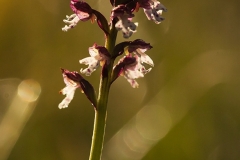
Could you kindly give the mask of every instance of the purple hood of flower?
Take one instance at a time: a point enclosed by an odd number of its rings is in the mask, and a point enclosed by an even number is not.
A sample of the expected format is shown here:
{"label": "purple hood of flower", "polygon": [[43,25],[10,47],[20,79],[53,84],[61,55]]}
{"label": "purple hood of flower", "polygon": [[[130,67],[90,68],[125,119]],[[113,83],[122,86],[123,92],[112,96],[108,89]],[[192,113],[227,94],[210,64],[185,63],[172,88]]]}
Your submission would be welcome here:
{"label": "purple hood of flower", "polygon": [[70,78],[69,79],[75,82],[80,82],[83,78],[79,73],[75,71],[71,72],[69,70],[63,69],[61,68],[62,73],[68,77],[66,78]]}
{"label": "purple hood of flower", "polygon": [[78,15],[78,16],[81,21],[85,21],[90,19],[93,13],[93,9],[85,2],[76,0],[71,0],[70,6],[74,13]]}
{"label": "purple hood of flower", "polygon": [[129,46],[128,49],[129,52],[131,53],[136,50],[139,49],[147,49],[148,50],[152,48],[153,47],[149,44],[151,43],[146,43],[146,42],[140,39],[135,39],[137,40],[132,41]]}

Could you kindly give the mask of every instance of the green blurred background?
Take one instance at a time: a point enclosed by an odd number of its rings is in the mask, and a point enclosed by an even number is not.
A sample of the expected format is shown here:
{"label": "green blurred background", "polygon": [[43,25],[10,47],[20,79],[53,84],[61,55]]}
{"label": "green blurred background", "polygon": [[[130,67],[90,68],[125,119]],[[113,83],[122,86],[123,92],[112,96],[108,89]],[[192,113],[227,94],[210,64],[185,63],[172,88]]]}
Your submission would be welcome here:
{"label": "green blurred background", "polygon": [[[154,60],[155,66],[152,71],[143,78],[138,80],[140,86],[137,90],[132,88],[122,76],[114,83],[111,89],[108,110],[108,115],[103,160],[229,160],[240,160],[240,98],[239,94],[240,86],[240,65],[239,61],[240,41],[240,2],[236,0],[223,1],[211,0],[193,1],[189,0],[179,1],[166,1],[160,1],[168,8],[168,12],[163,14],[166,19],[159,26],[148,20],[141,9],[132,21],[139,22],[138,32],[133,35],[129,40],[140,38],[153,45],[153,49],[146,53]],[[104,45],[104,38],[102,32],[97,25],[89,22],[79,23],[77,27],[67,32],[62,32],[61,28],[65,25],[62,21],[66,15],[72,14],[69,4],[69,0],[1,1],[0,2],[0,121],[0,159],[17,160],[83,160],[88,159],[91,141],[94,115],[94,109],[81,91],[76,91],[75,98],[67,109],[59,110],[58,105],[64,97],[58,93],[65,85],[62,78],[60,67],[78,71],[86,66],[79,64],[79,60],[88,56],[88,48],[95,42],[100,45]],[[98,0],[100,1],[89,0],[88,3],[107,17],[110,15],[110,8],[109,1]],[[100,69],[86,78],[98,91]],[[123,41],[121,33],[119,33],[117,42]]]}

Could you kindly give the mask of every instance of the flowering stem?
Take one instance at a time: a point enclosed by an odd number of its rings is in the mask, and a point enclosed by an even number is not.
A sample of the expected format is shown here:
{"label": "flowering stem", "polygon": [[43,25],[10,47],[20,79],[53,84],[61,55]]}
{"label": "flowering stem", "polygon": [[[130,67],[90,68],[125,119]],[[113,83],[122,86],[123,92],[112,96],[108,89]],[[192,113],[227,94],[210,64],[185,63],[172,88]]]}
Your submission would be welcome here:
{"label": "flowering stem", "polygon": [[[95,112],[94,126],[93,133],[91,148],[89,160],[100,160],[101,158],[102,151],[104,139],[106,122],[107,114],[107,106],[108,98],[111,82],[111,75],[114,62],[115,61],[111,59],[109,64],[107,68],[108,69],[106,75],[104,73],[101,77],[100,82],[98,99],[97,106]],[[114,48],[117,35],[117,32],[115,28],[116,27],[112,27],[109,34],[106,38],[105,47],[108,49],[109,53],[112,53],[113,49]],[[105,73],[104,69],[103,72]]]}

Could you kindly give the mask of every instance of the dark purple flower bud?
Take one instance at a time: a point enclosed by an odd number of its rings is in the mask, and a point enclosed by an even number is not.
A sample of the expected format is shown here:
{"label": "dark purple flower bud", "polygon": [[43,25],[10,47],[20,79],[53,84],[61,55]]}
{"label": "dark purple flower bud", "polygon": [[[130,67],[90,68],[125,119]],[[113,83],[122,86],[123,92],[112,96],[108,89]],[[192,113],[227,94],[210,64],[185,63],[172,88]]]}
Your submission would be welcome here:
{"label": "dark purple flower bud", "polygon": [[61,68],[62,73],[69,79],[72,81],[76,82],[76,83],[83,79],[83,78],[79,73],[75,71],[71,72],[65,69],[63,69]]}
{"label": "dark purple flower bud", "polygon": [[137,50],[138,49],[144,49],[148,50],[152,48],[153,47],[149,44],[151,43],[146,43],[146,42],[140,39],[135,39],[137,40],[132,41],[129,46],[128,49],[128,50],[130,53]]}

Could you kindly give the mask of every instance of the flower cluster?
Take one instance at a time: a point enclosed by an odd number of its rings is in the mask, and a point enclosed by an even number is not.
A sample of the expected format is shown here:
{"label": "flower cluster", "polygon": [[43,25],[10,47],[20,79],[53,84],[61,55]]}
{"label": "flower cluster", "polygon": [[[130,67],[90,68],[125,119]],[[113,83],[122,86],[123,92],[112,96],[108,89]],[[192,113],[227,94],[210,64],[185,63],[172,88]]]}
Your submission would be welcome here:
{"label": "flower cluster", "polygon": [[[148,20],[152,20],[153,21],[157,24],[161,23],[164,19],[162,16],[162,11],[166,12],[167,10],[165,6],[158,1],[156,0],[127,0],[127,1],[120,4],[116,5],[117,0],[113,1],[113,0],[109,1],[112,3],[113,7],[110,18],[112,22],[116,17],[117,21],[116,25],[115,26],[117,30],[121,30],[124,38],[129,38],[132,34],[136,32],[136,29],[138,25],[137,21],[136,23],[132,22],[132,20],[134,16],[134,11],[138,11],[140,9],[138,8],[143,8],[145,14]],[[86,2],[82,1],[75,0],[71,0],[70,5],[71,9],[75,13],[69,16],[67,14],[66,19],[62,20],[69,25],[65,25],[62,29],[64,31],[68,31],[68,30],[73,28],[77,25],[79,21],[86,21],[91,20],[91,22],[93,22],[97,19],[98,24],[101,29],[106,33],[108,32],[106,28],[108,24],[106,20],[103,15],[99,12],[91,8]]]}
{"label": "flower cluster", "polygon": [[133,88],[137,88],[139,86],[135,79],[139,78],[144,77],[145,74],[151,71],[152,68],[146,69],[145,68],[144,63],[149,65],[153,67],[155,65],[154,64],[151,58],[146,54],[144,53],[148,50],[152,48],[152,46],[148,43],[147,43],[140,39],[136,39],[136,40],[129,42],[129,44],[125,47],[124,48],[126,56],[123,57],[114,68],[113,72],[116,72],[114,79],[118,77],[119,75],[123,75],[131,85]]}
{"label": "flower cluster", "polygon": [[[90,57],[82,58],[79,63],[89,66],[84,69],[80,69],[81,73],[89,77],[97,68],[102,67],[102,77],[106,72],[109,76],[112,84],[120,75],[127,79],[127,80],[133,88],[137,88],[139,85],[136,80],[136,79],[144,77],[145,74],[149,73],[154,65],[153,61],[145,52],[151,49],[151,45],[140,39],[137,39],[133,41],[127,41],[117,44],[111,52],[103,46],[95,44],[91,47],[89,47],[89,51]],[[163,11],[166,12],[167,10],[159,1],[155,0],[110,0],[112,7],[109,23],[104,16],[100,12],[95,10],[87,3],[83,1],[71,0],[70,2],[70,6],[74,14],[67,16],[63,21],[67,24],[62,29],[63,31],[67,31],[73,28],[81,21],[85,22],[86,21],[91,20],[91,22],[97,21],[98,26],[103,30],[106,39],[111,35],[113,30],[122,32],[124,38],[128,38],[137,31],[138,23],[133,21],[134,15],[140,8],[142,8],[148,20],[151,20],[157,24],[161,23],[164,19],[162,16]],[[86,80],[77,72],[71,72],[62,68],[63,77],[66,87],[59,92],[67,96],[59,105],[59,108],[67,108],[71,100],[72,100],[76,89],[79,88],[83,91],[94,106],[96,106],[96,101],[95,92],[91,84]],[[117,57],[123,55],[115,66],[111,65]],[[108,69],[109,65],[112,68],[108,74]],[[151,66],[147,68],[146,66]]]}

